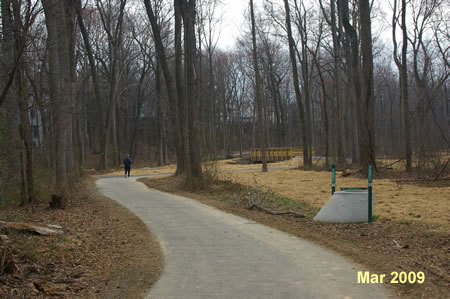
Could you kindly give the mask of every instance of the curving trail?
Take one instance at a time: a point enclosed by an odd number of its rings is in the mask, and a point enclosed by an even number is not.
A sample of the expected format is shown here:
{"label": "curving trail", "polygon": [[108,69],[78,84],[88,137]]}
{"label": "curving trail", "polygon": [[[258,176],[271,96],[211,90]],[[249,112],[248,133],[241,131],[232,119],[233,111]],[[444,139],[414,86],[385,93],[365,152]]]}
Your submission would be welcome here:
{"label": "curving trail", "polygon": [[161,277],[146,298],[337,298],[393,298],[392,294],[381,285],[357,284],[357,271],[362,270],[359,266],[332,252],[312,243],[243,218],[226,213],[187,198],[149,189],[143,184],[136,181],[136,176],[125,180],[122,176],[97,179],[97,187],[104,195],[117,201],[135,213],[160,241],[164,252],[165,264]]}

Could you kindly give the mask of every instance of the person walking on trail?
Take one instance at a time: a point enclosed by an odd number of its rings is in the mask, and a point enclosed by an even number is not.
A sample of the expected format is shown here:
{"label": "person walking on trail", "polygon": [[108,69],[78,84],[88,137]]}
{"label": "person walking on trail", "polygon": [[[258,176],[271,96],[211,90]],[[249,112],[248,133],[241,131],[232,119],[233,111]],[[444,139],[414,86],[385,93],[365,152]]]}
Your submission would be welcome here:
{"label": "person walking on trail", "polygon": [[125,172],[125,178],[126,178],[130,176],[131,164],[132,162],[130,158],[129,159],[129,154],[126,154],[125,159],[123,161]]}

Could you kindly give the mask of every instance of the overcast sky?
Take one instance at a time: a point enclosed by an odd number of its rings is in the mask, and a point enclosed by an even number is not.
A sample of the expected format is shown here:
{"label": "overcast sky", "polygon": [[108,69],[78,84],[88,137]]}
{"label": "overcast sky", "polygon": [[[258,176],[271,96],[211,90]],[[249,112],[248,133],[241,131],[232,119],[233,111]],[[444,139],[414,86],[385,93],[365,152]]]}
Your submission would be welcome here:
{"label": "overcast sky", "polygon": [[[218,18],[222,14],[222,21],[220,38],[218,42],[218,46],[223,49],[228,49],[233,47],[235,41],[241,34],[241,27],[244,26],[244,12],[248,9],[249,5],[249,0],[222,0],[222,4],[220,4],[217,14]],[[255,5],[262,3],[262,0],[254,0]]]}
{"label": "overcast sky", "polygon": [[[220,30],[220,38],[217,46],[223,49],[228,49],[232,48],[236,40],[241,34],[244,23],[244,16],[245,12],[249,7],[249,0],[221,0],[221,3],[217,9],[216,16],[218,18],[222,17],[222,22]],[[390,27],[386,28],[387,24],[383,24],[378,20],[374,20],[373,24],[372,33],[374,35],[381,32],[381,37],[384,42],[391,43],[391,31]],[[263,0],[254,0],[254,4],[258,10],[262,7]],[[386,7],[387,17],[386,21],[390,22],[390,13],[388,8]],[[282,3],[282,0],[276,0],[275,3]]]}

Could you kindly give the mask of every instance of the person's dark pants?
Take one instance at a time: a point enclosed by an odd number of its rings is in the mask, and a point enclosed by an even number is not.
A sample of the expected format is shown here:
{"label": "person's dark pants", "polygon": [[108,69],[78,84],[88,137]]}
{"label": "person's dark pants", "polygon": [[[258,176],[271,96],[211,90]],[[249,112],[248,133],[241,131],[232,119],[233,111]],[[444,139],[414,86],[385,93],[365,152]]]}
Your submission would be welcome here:
{"label": "person's dark pants", "polygon": [[125,167],[125,176],[128,176],[129,178],[130,174],[130,167]]}

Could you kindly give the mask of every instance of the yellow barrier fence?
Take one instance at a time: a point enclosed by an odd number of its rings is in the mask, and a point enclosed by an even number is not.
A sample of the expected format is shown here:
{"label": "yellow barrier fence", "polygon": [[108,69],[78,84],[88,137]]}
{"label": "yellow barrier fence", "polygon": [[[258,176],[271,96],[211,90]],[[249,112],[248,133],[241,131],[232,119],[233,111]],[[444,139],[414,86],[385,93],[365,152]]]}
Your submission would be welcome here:
{"label": "yellow barrier fence", "polygon": [[[268,162],[280,161],[290,159],[296,156],[303,156],[303,149],[299,148],[289,147],[274,147],[266,149],[266,156]],[[260,148],[251,148],[250,151],[250,158],[252,162],[262,162],[262,152]],[[314,150],[311,151],[314,153]]]}

